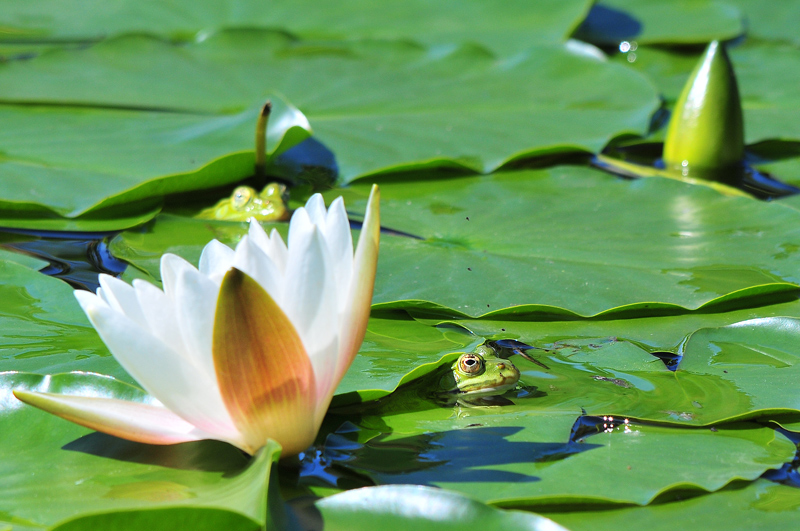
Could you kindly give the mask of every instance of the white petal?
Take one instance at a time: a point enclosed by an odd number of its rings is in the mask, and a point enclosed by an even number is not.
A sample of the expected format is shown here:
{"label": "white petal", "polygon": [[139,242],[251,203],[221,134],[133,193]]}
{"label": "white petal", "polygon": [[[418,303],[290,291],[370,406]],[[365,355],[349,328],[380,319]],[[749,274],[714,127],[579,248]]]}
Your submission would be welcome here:
{"label": "white petal", "polygon": [[176,282],[177,278],[181,272],[188,269],[197,271],[192,265],[184,259],[171,253],[167,253],[162,256],[160,265],[161,277],[164,292],[170,297],[174,299]]}
{"label": "white petal", "polygon": [[182,356],[189,362],[188,353],[180,333],[173,301],[162,291],[146,281],[136,278],[133,283],[137,298],[147,321],[145,328],[178,354]]}
{"label": "white petal", "polygon": [[272,229],[270,236],[271,250],[268,254],[273,260],[282,276],[285,275],[286,265],[288,258],[288,250],[286,244],[276,229]]}
{"label": "white petal", "polygon": [[311,196],[306,203],[305,208],[312,223],[320,227],[324,226],[326,219],[326,210],[323,198],[319,192]]}
{"label": "white petal", "polygon": [[[212,240],[204,248],[201,255],[199,263],[199,271],[219,283],[224,274],[232,265],[234,257],[234,251],[229,247],[216,240]],[[218,281],[215,277],[219,277]]]}
{"label": "white petal", "polygon": [[199,370],[203,371],[209,380],[216,382],[212,352],[214,318],[219,290],[219,286],[197,271],[192,268],[182,270],[175,280],[175,292],[174,305],[179,332],[182,337],[185,350],[194,361]]}
{"label": "white petal", "polygon": [[99,282],[102,289],[103,296],[111,308],[125,315],[133,320],[141,326],[147,327],[147,321],[139,304],[134,288],[122,281],[114,277],[102,273],[99,277]]}
{"label": "white petal", "polygon": [[353,268],[353,245],[348,218],[342,197],[338,197],[333,202],[328,210],[326,223],[323,229],[323,235],[332,259],[336,286],[339,312],[343,311],[348,291]]}
{"label": "white petal", "polygon": [[237,246],[233,266],[247,274],[257,282],[280,306],[283,294],[283,279],[278,269],[271,259],[259,246],[255,245],[249,237],[245,236]]}
{"label": "white petal", "polygon": [[227,439],[236,439],[238,435],[220,397],[216,380],[209,379],[208,375],[195,364],[187,361],[150,333],[123,315],[85,296],[78,296],[78,300],[103,341],[123,368],[150,394],[183,419],[200,429]]}
{"label": "white petal", "polygon": [[294,232],[295,239],[290,242],[285,291],[285,312],[294,325],[303,343],[315,369],[315,377],[322,380],[333,376],[317,371],[318,367],[328,366],[329,360],[319,358],[336,357],[338,348],[330,349],[331,341],[338,342],[339,326],[339,314],[336,307],[336,289],[327,249],[315,227],[311,226],[306,233]]}

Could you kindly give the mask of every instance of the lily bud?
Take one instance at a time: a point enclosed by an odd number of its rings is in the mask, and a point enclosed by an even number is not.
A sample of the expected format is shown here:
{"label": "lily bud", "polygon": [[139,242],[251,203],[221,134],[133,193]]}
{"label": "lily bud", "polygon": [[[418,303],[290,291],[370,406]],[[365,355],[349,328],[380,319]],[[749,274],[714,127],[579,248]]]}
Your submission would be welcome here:
{"label": "lily bud", "polygon": [[678,171],[683,175],[723,181],[726,176],[737,175],[744,155],[744,136],[741,103],[737,84],[731,63],[724,47],[717,41],[713,41],[709,45],[685,86],[675,106],[667,131],[663,154],[663,159],[668,170]]}

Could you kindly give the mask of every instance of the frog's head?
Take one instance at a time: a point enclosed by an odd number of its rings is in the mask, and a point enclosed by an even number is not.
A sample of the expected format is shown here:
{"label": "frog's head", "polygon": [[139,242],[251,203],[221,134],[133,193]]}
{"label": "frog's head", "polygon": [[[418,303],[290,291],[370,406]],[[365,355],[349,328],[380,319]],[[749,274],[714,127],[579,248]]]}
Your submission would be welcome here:
{"label": "frog's head", "polygon": [[246,221],[252,218],[261,221],[278,221],[288,219],[289,213],[284,200],[286,186],[276,183],[270,183],[260,193],[250,186],[240,186],[235,189],[230,197],[222,200],[212,207],[201,212],[198,216],[203,219],[214,219],[230,221]]}
{"label": "frog's head", "polygon": [[449,372],[440,379],[440,388],[443,393],[476,397],[499,395],[514,387],[519,380],[520,376],[519,370],[508,360],[499,358],[496,351],[490,345],[484,344],[476,348],[473,352],[462,354],[452,365]]}

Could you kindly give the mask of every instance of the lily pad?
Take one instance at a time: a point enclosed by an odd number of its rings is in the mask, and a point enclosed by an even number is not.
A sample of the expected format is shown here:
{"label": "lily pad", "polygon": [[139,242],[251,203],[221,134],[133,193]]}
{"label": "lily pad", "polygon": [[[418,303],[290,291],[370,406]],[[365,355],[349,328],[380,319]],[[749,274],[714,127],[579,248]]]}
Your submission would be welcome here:
{"label": "lily pad", "polygon": [[[781,425],[793,426],[792,420],[784,415],[800,415],[800,403],[791,392],[798,367],[790,346],[797,338],[798,320],[784,317],[763,318],[736,323],[725,327],[702,329],[682,337],[681,329],[704,320],[678,316],[665,318],[563,323],[507,323],[468,321],[459,323],[486,337],[517,337],[534,348],[527,353],[550,368],[545,370],[522,359],[513,361],[522,372],[521,382],[538,390],[533,396],[515,399],[535,411],[579,409],[591,415],[625,417],[671,425],[700,426],[735,420],[757,418],[768,420],[781,416]],[[706,322],[730,320],[732,316],[713,315]],[[798,303],[776,307],[797,311]],[[669,344],[652,344],[659,337],[668,338]],[[661,358],[674,363],[675,372],[669,370]],[[606,332],[605,336],[589,336],[591,332]],[[780,363],[772,358],[780,353]]]}
{"label": "lily pad", "polygon": [[0,261],[0,328],[3,332],[0,336],[0,371],[20,371],[57,373],[78,370],[97,372],[132,381],[110,355],[83,313],[73,295],[73,288],[64,282],[47,276],[15,263]]}
{"label": "lily pad", "polygon": [[[486,177],[382,183],[382,225],[417,237],[385,236],[382,240],[374,300],[377,308],[403,308],[455,316],[492,315],[496,320],[518,314],[537,319],[622,314],[641,316],[675,313],[718,303],[747,305],[746,298],[796,290],[797,253],[787,251],[799,236],[795,210],[739,197],[724,197],[709,189],[658,179],[627,182],[587,168],[560,167],[547,170],[503,173]],[[347,190],[332,190],[327,197],[343,194],[349,209],[363,211],[369,188],[356,183]]]}
{"label": "lily pad", "polygon": [[[471,45],[439,53],[404,42],[340,42],[321,44],[299,42],[280,32],[244,30],[218,33],[200,42],[180,46],[139,35],[108,40],[83,50],[52,51],[33,60],[0,65],[0,102],[25,103],[27,107],[0,107],[0,116],[13,132],[0,136],[0,147],[7,162],[0,165],[0,182],[10,181],[4,210],[43,205],[70,217],[94,209],[235,181],[251,174],[252,154],[222,155],[249,148],[256,109],[269,95],[282,94],[308,117],[316,137],[336,154],[342,182],[367,175],[425,167],[452,167],[488,173],[512,159],[564,152],[597,151],[618,134],[643,134],[657,103],[651,85],[636,73],[622,67],[575,55],[560,45],[534,48],[512,60],[500,61],[485,50]],[[281,151],[300,138],[300,114],[278,120],[271,144]],[[30,183],[19,185],[22,165],[28,180],[35,174],[40,191],[34,199],[27,193]],[[56,180],[63,184],[53,196],[41,188]],[[45,134],[59,140],[55,152]],[[292,139],[277,143],[286,130]]]}
{"label": "lily pad", "polygon": [[750,484],[736,484],[710,495],[705,495],[685,500],[639,508],[629,508],[616,510],[567,513],[548,513],[550,517],[574,531],[613,531],[629,525],[633,521],[638,526],[655,531],[665,531],[674,529],[677,521],[683,528],[700,529],[711,531],[727,531],[731,529],[746,529],[756,531],[765,531],[794,527],[800,514],[800,489],[772,483],[766,480],[758,480]]}
{"label": "lily pad", "polygon": [[683,371],[735,386],[741,394],[746,396],[752,408],[766,410],[791,410],[796,414],[800,408],[800,398],[793,391],[800,377],[800,355],[797,348],[797,341],[800,336],[800,320],[791,318],[761,318],[734,324],[720,328],[703,329],[693,333],[686,345],[684,356],[679,365],[679,373]]}
{"label": "lily pad", "polygon": [[190,39],[200,32],[207,33],[226,28],[279,28],[306,36],[335,39],[364,38],[415,40],[430,45],[457,45],[466,42],[478,42],[500,53],[519,52],[532,45],[563,40],[581,20],[592,3],[588,0],[549,0],[532,3],[522,0],[495,2],[475,0],[456,0],[432,3],[419,0],[388,0],[379,4],[363,0],[329,1],[301,1],[273,0],[267,4],[254,0],[200,1],[176,1],[167,5],[153,0],[116,2],[113,7],[103,2],[49,0],[32,5],[9,2],[3,4],[0,30],[5,40],[87,41],[124,33],[151,33],[175,39]]}
{"label": "lily pad", "polygon": [[670,352],[676,355],[683,351],[683,345],[692,333],[702,328],[714,328],[758,318],[786,316],[800,318],[800,302],[797,298],[797,294],[787,293],[784,301],[774,300],[769,304],[770,296],[763,300],[752,300],[752,306],[729,311],[711,312],[700,311],[655,317],[613,318],[594,320],[509,320],[485,318],[481,319],[447,319],[439,317],[426,317],[424,312],[420,314],[413,313],[421,323],[433,326],[447,324],[460,326],[479,336],[489,339],[516,339],[535,346],[541,346],[563,340],[588,340],[602,338],[615,338],[620,341],[627,341],[649,352]]}
{"label": "lily pad", "polygon": [[454,492],[416,485],[391,485],[357,489],[325,498],[316,502],[315,507],[320,512],[326,531],[371,531],[378,528],[388,531],[405,530],[411,526],[418,531],[459,531],[466,527],[492,531],[568,531],[549,519],[528,512],[499,510]]}
{"label": "lily pad", "polygon": [[[0,106],[0,119],[14,127],[4,128],[0,134],[0,182],[4,191],[0,206],[0,221],[7,226],[54,230],[109,230],[126,228],[146,221],[158,212],[162,196],[191,190],[209,188],[237,181],[253,173],[253,131],[259,110],[256,106],[226,115],[55,106],[49,107]],[[302,140],[309,133],[299,125],[307,125],[301,114],[276,100],[276,115],[269,132],[272,153],[279,152]],[[58,216],[77,219],[58,221]]]}
{"label": "lily pad", "polygon": [[[149,529],[174,529],[178,522],[192,521],[195,529],[218,529],[217,524],[232,529],[250,530],[262,525],[266,516],[267,487],[271,465],[277,458],[279,446],[271,444],[250,461],[228,444],[207,441],[160,447],[134,443],[99,434],[22,404],[11,395],[11,390],[19,388],[146,401],[148,396],[132,386],[95,375],[75,374],[49,376],[21,373],[5,373],[0,376],[0,397],[3,407],[0,417],[4,436],[0,442],[3,455],[16,457],[0,462],[3,478],[0,495],[3,500],[2,520],[34,529],[48,529],[59,524],[63,530],[98,529],[90,524],[117,525],[120,521],[147,523]],[[95,514],[88,522],[80,519]]]}
{"label": "lily pad", "polygon": [[[793,457],[796,447],[787,438],[771,429],[745,423],[726,425],[714,431],[645,426],[635,422],[601,425],[598,434],[570,439],[570,427],[578,415],[561,410],[535,411],[519,405],[489,408],[466,408],[455,413],[444,408],[415,413],[389,415],[364,411],[327,438],[322,461],[364,476],[379,485],[411,482],[454,490],[494,505],[521,507],[582,503],[599,504],[646,504],[664,493],[677,490],[714,491],[736,479],[755,479],[768,469],[778,468]],[[681,448],[681,460],[670,460],[668,467],[659,456],[670,456],[676,448]]]}

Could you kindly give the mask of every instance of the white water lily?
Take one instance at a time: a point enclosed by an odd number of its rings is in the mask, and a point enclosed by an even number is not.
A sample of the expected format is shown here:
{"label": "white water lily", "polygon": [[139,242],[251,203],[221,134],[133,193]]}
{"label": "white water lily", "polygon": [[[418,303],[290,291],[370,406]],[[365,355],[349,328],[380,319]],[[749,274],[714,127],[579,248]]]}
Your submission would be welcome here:
{"label": "white water lily", "polygon": [[374,186],[355,254],[343,199],[336,199],[327,211],[319,193],[291,217],[287,247],[275,229],[269,237],[257,222],[251,222],[249,232],[234,250],[215,240],[205,246],[197,269],[177,255],[165,254],[160,262],[164,291],[137,279],[132,285],[102,274],[97,295],[76,290],[78,301],[115,358],[158,402],[153,405],[113,399],[15,390],[18,399],[87,427],[130,440],[154,444],[168,444],[205,439],[224,440],[252,454],[272,439],[280,443],[286,456],[302,452],[313,442],[336,388],[355,357],[366,331],[376,270],[379,235],[379,191]]}

